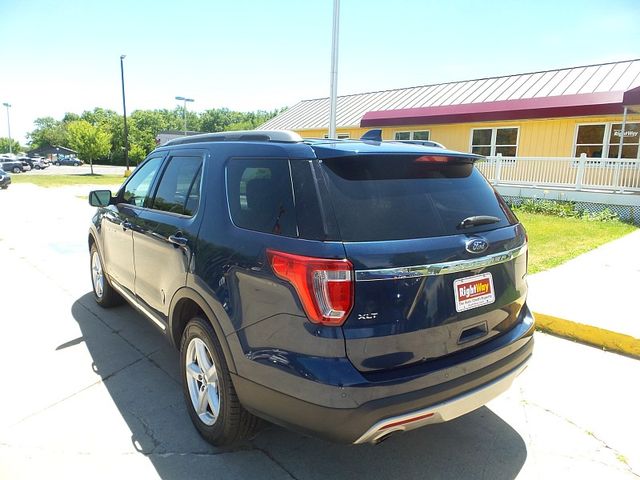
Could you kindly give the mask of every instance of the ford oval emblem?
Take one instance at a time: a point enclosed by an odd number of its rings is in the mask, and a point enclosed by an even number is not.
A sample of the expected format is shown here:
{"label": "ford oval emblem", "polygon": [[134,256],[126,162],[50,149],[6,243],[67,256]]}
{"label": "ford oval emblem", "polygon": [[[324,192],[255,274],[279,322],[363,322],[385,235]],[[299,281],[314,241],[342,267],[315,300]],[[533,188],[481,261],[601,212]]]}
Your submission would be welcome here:
{"label": "ford oval emblem", "polygon": [[489,245],[487,241],[481,238],[470,238],[465,244],[465,248],[468,252],[476,254],[482,253],[482,252],[486,251]]}

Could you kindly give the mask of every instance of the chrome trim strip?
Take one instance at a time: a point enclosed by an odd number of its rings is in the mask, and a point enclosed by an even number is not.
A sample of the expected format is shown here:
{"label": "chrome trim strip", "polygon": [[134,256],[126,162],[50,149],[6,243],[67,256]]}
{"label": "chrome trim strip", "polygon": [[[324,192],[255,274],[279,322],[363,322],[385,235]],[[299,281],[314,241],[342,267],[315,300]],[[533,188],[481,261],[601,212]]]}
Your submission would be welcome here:
{"label": "chrome trim strip", "polygon": [[388,434],[400,431],[409,431],[430,424],[442,423],[456,418],[479,408],[509,389],[516,377],[527,368],[529,358],[524,363],[489,383],[467,393],[433,406],[401,415],[384,419],[376,423],[354,442],[354,444],[375,443],[380,439]]}
{"label": "chrome trim strip", "polygon": [[149,311],[134,298],[121,288],[116,282],[112,282],[111,285],[119,293],[129,301],[129,303],[137,309],[146,316],[165,332],[167,327],[164,323],[159,320]]}
{"label": "chrome trim strip", "polygon": [[510,261],[524,254],[527,250],[527,244],[510,250],[485,256],[477,259],[470,259],[423,265],[365,270],[356,270],[355,275],[355,281],[371,281],[416,278],[426,276],[444,275],[463,271],[480,269]]}

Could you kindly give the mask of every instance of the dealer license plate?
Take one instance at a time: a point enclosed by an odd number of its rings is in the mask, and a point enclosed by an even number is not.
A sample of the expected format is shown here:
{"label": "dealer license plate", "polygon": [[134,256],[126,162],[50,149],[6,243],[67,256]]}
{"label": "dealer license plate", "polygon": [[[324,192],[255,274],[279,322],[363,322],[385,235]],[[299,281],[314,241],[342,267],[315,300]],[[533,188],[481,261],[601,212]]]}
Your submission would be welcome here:
{"label": "dealer license plate", "polygon": [[495,300],[495,295],[492,277],[491,273],[484,273],[477,275],[463,278],[455,280],[453,285],[454,289],[454,294],[457,313],[493,303]]}

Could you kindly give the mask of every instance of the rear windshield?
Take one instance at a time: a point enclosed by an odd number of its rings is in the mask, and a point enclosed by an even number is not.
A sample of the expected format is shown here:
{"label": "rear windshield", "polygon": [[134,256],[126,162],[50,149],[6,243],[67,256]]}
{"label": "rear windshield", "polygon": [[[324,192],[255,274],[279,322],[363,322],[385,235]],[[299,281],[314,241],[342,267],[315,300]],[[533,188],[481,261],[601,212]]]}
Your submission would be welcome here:
{"label": "rear windshield", "polygon": [[[420,238],[486,231],[516,223],[516,219],[480,173],[471,163],[431,163],[422,157],[392,156],[357,156],[322,160],[322,164],[342,241],[373,241]],[[480,215],[497,217],[499,221],[495,223],[461,228],[460,223],[467,218]]]}

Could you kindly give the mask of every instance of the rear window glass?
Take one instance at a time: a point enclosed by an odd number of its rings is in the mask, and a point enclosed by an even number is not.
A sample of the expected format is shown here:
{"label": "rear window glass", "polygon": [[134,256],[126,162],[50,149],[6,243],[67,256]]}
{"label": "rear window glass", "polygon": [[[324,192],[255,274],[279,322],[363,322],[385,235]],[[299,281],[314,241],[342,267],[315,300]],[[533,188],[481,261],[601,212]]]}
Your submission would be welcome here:
{"label": "rear window glass", "polygon": [[[371,157],[358,156],[323,160],[323,166],[342,241],[374,241],[419,238],[479,232],[502,227],[515,223],[515,219],[500,202],[491,187],[472,163],[432,163],[421,161],[414,157],[399,156]],[[497,216],[499,222],[462,229],[458,227],[465,218],[479,215]]]}
{"label": "rear window glass", "polygon": [[227,168],[228,201],[233,222],[239,227],[269,233],[288,236],[297,236],[296,219],[288,159],[232,159]]}

